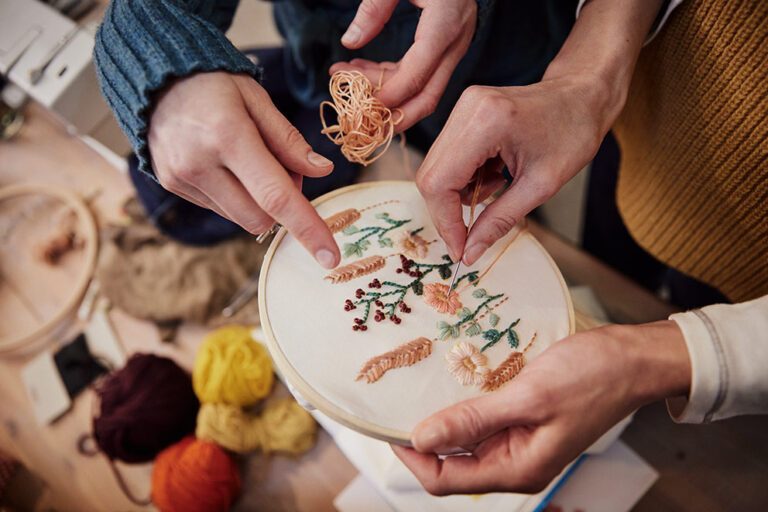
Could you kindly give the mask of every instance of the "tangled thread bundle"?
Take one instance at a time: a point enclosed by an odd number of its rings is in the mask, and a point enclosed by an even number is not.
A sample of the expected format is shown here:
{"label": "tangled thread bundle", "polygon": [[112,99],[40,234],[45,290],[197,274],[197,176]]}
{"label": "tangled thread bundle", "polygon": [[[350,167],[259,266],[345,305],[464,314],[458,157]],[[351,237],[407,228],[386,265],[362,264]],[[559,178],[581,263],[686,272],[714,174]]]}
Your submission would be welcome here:
{"label": "tangled thread bundle", "polygon": [[93,435],[100,450],[110,458],[130,463],[149,462],[163,449],[194,431],[199,404],[193,391],[190,376],[171,359],[148,354],[136,354],[129,359],[125,367],[106,378],[97,389],[100,405],[100,413],[93,421]]}
{"label": "tangled thread bundle", "polygon": [[[398,110],[391,110],[375,97],[374,93],[380,86],[375,89],[366,76],[357,71],[337,71],[330,79],[329,89],[332,101],[323,101],[320,106],[320,115],[323,128],[322,133],[328,136],[331,141],[340,146],[342,154],[351,162],[359,163],[366,166],[381,157],[388,148],[394,135],[394,126],[402,120],[402,112]],[[337,116],[337,124],[327,125],[323,109],[327,106],[334,110]],[[394,112],[400,113],[400,117],[395,119]]]}
{"label": "tangled thread bundle", "polygon": [[221,403],[238,406],[247,406],[252,405],[269,394],[273,384],[274,379],[271,361],[265,348],[251,338],[250,330],[243,326],[227,326],[214,331],[206,337],[198,351],[193,372],[193,387],[201,403]]}
{"label": "tangled thread bundle", "polygon": [[163,512],[227,512],[240,492],[241,483],[237,466],[230,456],[214,443],[196,439],[191,435],[161,452],[155,461],[152,476],[152,502]]}
{"label": "tangled thread bundle", "polygon": [[240,408],[224,404],[204,404],[199,411],[196,432],[198,439],[211,441],[233,452],[244,453],[259,449],[266,454],[273,452],[280,452],[296,455],[304,453],[314,445],[317,427],[310,414],[289,397],[269,402],[260,416],[244,412]]}

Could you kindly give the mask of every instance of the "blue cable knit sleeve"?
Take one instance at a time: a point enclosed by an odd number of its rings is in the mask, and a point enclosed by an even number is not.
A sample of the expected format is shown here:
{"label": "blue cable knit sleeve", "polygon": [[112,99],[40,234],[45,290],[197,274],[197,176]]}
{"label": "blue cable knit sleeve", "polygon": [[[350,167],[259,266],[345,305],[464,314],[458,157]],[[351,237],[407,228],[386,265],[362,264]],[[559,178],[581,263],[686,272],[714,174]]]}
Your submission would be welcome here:
{"label": "blue cable knit sleeve", "polygon": [[113,111],[122,130],[126,133],[139,160],[139,169],[153,176],[147,140],[148,126],[154,93],[164,87],[170,79],[189,75],[196,72],[224,71],[248,74],[260,80],[260,68],[234,47],[224,34],[232,19],[239,0],[113,0],[106,11],[104,19],[97,33],[94,54],[95,65],[103,95]]}

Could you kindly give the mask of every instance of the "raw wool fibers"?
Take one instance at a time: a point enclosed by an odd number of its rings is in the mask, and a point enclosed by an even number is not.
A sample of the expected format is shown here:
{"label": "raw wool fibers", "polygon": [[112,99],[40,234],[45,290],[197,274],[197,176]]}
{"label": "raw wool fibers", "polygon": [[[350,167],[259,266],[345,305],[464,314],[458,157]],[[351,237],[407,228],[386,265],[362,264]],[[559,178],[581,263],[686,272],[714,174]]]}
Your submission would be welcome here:
{"label": "raw wool fibers", "polygon": [[[258,272],[268,244],[259,245],[253,237],[238,238],[209,247],[199,247],[183,245],[164,236],[144,218],[133,213],[129,226],[110,227],[105,238],[97,274],[102,292],[112,303],[132,316],[166,325],[172,325],[187,321],[209,325],[222,325],[221,311],[245,282]],[[251,300],[236,316],[234,321],[251,324],[258,324],[258,306],[256,300]]]}
{"label": "raw wool fibers", "polygon": [[221,403],[238,406],[251,406],[268,395],[272,387],[274,378],[271,360],[266,349],[251,338],[249,327],[232,325],[220,328],[207,335],[197,352],[193,373],[193,385],[195,392],[202,403]]}
{"label": "raw wool fibers", "polygon": [[96,389],[100,404],[100,413],[93,421],[93,436],[101,451],[110,458],[130,463],[138,463],[152,460],[159,452],[194,431],[199,404],[193,390],[190,376],[171,359],[150,354],[134,354],[123,368],[107,377]]}
{"label": "raw wool fibers", "polygon": [[314,444],[317,430],[317,426],[312,416],[291,398],[281,398],[268,401],[261,415],[251,414],[238,407],[222,404],[204,404],[199,411],[197,423],[196,435],[199,439],[211,441],[233,452],[244,453],[260,449],[264,453],[279,452],[295,455],[299,455],[309,450]]}
{"label": "raw wool fibers", "polygon": [[192,436],[188,436],[161,452],[155,461],[152,476],[152,502],[163,512],[224,512],[229,510],[240,492],[241,484],[237,466],[227,453],[214,443],[197,439]]}

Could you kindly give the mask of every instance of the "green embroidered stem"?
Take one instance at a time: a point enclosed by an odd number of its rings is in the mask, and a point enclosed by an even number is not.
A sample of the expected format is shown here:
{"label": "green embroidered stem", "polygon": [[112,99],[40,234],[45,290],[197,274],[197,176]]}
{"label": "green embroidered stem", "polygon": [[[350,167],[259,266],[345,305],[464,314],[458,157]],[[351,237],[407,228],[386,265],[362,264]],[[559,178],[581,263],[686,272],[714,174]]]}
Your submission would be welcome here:
{"label": "green embroidered stem", "polygon": [[344,257],[356,256],[361,257],[370,246],[369,238],[376,236],[380,247],[392,247],[393,243],[392,239],[386,236],[390,232],[410,222],[412,219],[392,219],[387,212],[376,214],[376,218],[385,222],[387,226],[367,226],[362,228],[358,228],[354,225],[348,226],[343,231],[344,234],[351,235],[358,233],[363,235],[353,242],[343,244],[343,250]]}
{"label": "green embroidered stem", "polygon": [[[402,320],[398,313],[409,313],[412,309],[404,302],[408,294],[412,292],[416,295],[422,295],[424,287],[423,280],[430,274],[437,270],[442,279],[449,279],[452,274],[450,257],[444,255],[441,263],[418,263],[400,254],[401,265],[396,272],[408,274],[413,279],[403,284],[393,281],[385,281],[381,282],[377,279],[373,279],[367,286],[373,290],[365,291],[361,288],[357,289],[355,293],[355,300],[346,299],[344,307],[347,312],[362,307],[364,312],[360,317],[354,319],[353,329],[365,331],[371,315],[372,306],[376,306],[374,318],[378,323],[387,318],[399,325]],[[475,280],[477,272],[470,272],[460,277],[457,281],[465,279]],[[387,291],[376,291],[384,288]]]}
{"label": "green embroidered stem", "polygon": [[481,348],[481,352],[493,346],[506,334],[508,343],[513,350],[519,347],[519,337],[514,328],[520,321],[519,317],[518,319],[511,323],[508,328],[502,331],[499,331],[495,329],[490,329],[483,332],[482,336],[488,342]]}

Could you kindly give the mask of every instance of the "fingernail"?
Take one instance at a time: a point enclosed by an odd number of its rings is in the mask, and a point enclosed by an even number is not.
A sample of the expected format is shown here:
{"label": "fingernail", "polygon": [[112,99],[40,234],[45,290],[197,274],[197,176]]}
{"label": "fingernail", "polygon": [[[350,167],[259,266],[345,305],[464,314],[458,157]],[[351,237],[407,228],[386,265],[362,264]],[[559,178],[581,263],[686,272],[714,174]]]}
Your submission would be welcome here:
{"label": "fingernail", "polygon": [[335,266],[335,258],[334,253],[326,249],[319,249],[315,254],[316,261],[323,267],[327,269],[333,269]]}
{"label": "fingernail", "polygon": [[326,167],[333,164],[330,160],[317,153],[313,151],[310,151],[307,156],[308,161],[313,165],[319,167]]}
{"label": "fingernail", "polygon": [[420,452],[430,452],[442,447],[446,444],[446,440],[448,432],[442,422],[435,424],[428,424],[417,429],[412,439],[412,443],[415,449]]}
{"label": "fingernail", "polygon": [[463,259],[464,264],[468,266],[472,264],[477,261],[488,248],[488,244],[480,242],[471,246],[465,251]]}
{"label": "fingernail", "polygon": [[345,45],[352,45],[356,43],[360,40],[362,34],[360,29],[356,24],[352,24],[341,38],[341,42]]}

